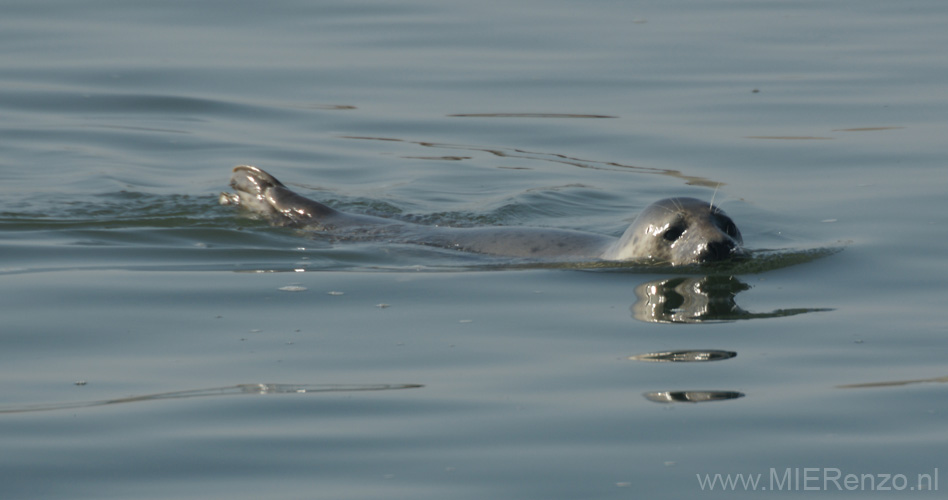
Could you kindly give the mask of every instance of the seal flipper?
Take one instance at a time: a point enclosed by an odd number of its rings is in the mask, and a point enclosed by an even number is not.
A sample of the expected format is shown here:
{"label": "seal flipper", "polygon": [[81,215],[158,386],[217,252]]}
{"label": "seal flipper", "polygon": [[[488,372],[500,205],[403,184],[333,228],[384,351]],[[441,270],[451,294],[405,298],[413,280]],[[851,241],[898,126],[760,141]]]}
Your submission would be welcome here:
{"label": "seal flipper", "polygon": [[228,203],[241,205],[250,210],[272,218],[274,222],[283,225],[303,225],[316,227],[321,226],[319,220],[339,214],[339,212],[327,206],[299,195],[292,191],[270,174],[254,166],[242,165],[234,168],[230,184],[236,190],[236,195],[227,197]]}

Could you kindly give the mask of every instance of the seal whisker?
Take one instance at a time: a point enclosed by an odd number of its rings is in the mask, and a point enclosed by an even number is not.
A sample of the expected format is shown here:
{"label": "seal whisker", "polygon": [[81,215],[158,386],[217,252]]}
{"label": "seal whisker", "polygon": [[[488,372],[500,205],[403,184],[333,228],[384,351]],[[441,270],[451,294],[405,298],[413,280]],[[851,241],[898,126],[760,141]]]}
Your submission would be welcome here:
{"label": "seal whisker", "polygon": [[709,204],[709,212],[714,212],[714,200],[717,192],[721,184],[719,181],[717,184],[716,182],[715,188],[712,195],[711,200]]}

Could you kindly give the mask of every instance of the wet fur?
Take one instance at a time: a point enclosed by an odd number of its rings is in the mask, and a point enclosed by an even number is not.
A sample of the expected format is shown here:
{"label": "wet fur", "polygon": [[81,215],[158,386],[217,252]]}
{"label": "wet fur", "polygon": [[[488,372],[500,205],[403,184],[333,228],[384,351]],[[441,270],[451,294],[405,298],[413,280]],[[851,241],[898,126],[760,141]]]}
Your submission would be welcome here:
{"label": "wet fur", "polygon": [[369,239],[426,245],[492,255],[537,259],[631,261],[684,265],[724,260],[744,255],[741,235],[735,224],[723,211],[709,203],[692,198],[668,198],[649,205],[619,238],[587,232],[557,229],[514,227],[453,228],[413,224],[386,218],[342,212],[297,194],[265,171],[251,166],[237,166],[230,182],[237,194],[221,193],[221,203],[239,205],[268,217],[276,224],[328,232],[339,238],[365,240]]}

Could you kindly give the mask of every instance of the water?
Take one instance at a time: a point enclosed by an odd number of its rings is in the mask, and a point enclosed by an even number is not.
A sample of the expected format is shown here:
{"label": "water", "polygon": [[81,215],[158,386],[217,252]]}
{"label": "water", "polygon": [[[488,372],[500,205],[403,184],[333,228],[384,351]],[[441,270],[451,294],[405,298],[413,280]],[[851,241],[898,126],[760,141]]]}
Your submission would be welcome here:
{"label": "water", "polygon": [[[946,149],[947,12],[940,2],[536,2],[217,2],[94,2],[4,2],[0,65],[0,271],[4,324],[0,334],[0,479],[4,498],[689,498],[709,494],[698,479],[714,473],[763,477],[754,496],[847,497],[844,475],[892,477],[873,497],[936,496],[945,480],[946,272]],[[250,218],[216,202],[237,164],[257,164],[305,195],[348,210],[435,224],[547,226],[616,234],[649,202],[668,196],[712,197],[735,219],[761,266],[694,269],[537,266],[408,245],[333,242]]]}

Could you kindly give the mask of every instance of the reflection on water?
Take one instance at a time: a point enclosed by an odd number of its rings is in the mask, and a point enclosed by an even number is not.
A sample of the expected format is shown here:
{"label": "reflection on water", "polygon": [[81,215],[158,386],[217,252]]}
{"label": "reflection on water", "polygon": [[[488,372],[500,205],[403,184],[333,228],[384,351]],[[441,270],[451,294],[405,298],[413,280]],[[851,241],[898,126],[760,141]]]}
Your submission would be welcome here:
{"label": "reflection on water", "polygon": [[925,379],[918,379],[895,381],[876,382],[841,385],[837,386],[839,388],[873,388],[886,387],[901,386],[925,383],[948,383],[948,376]]}
{"label": "reflection on water", "polygon": [[679,350],[666,352],[650,353],[631,356],[627,359],[639,361],[662,362],[701,362],[716,361],[734,358],[738,354],[732,351],[714,350]]}
{"label": "reflection on water", "polygon": [[560,119],[564,118],[609,119],[619,118],[619,116],[592,114],[575,114],[553,113],[465,113],[461,114],[449,114],[448,117],[462,117],[485,118],[555,118]]}
{"label": "reflection on water", "polygon": [[808,308],[778,309],[770,312],[760,313],[749,312],[738,306],[735,300],[736,294],[752,288],[734,276],[704,276],[702,277],[678,277],[644,283],[636,287],[635,292],[637,300],[630,308],[633,317],[639,321],[662,323],[696,323],[718,321],[730,321],[791,316],[804,313],[831,310],[823,308]]}
{"label": "reflection on water", "polygon": [[[697,176],[687,175],[678,170],[637,166],[613,162],[604,162],[573,157],[557,153],[547,153],[510,148],[489,148],[471,145],[438,143],[434,142],[409,140],[396,138],[364,136],[339,136],[345,139],[406,143],[428,148],[488,153],[495,156],[507,158],[518,158],[550,162],[587,169],[633,172],[643,174],[653,174],[669,176],[684,180],[686,184],[714,188],[718,188],[726,183]],[[606,115],[567,115],[547,114],[542,116],[563,117],[567,116],[589,118],[614,118]],[[490,116],[524,116],[516,114],[499,115],[495,114],[480,115],[466,114],[464,115],[450,115],[455,117]]]}
{"label": "reflection on water", "polygon": [[[735,358],[737,353],[732,351],[714,350],[679,350],[663,352],[649,353],[629,357],[630,360],[655,362],[671,362],[675,363],[686,362],[705,362],[725,360]],[[644,397],[651,401],[661,403],[694,403],[737,399],[743,397],[743,393],[735,391],[705,390],[695,390],[691,391],[657,391],[644,393]]]}
{"label": "reflection on water", "polygon": [[741,398],[745,394],[734,391],[662,391],[660,392],[650,392],[643,394],[648,400],[659,403],[695,403],[715,401],[729,400]]}
{"label": "reflection on water", "polygon": [[82,408],[127,403],[172,399],[234,395],[293,394],[307,394],[331,392],[375,391],[417,388],[424,386],[416,384],[310,384],[306,385],[284,384],[241,384],[237,385],[215,388],[178,391],[95,401],[41,404],[6,407],[0,408],[0,413],[17,413]]}

